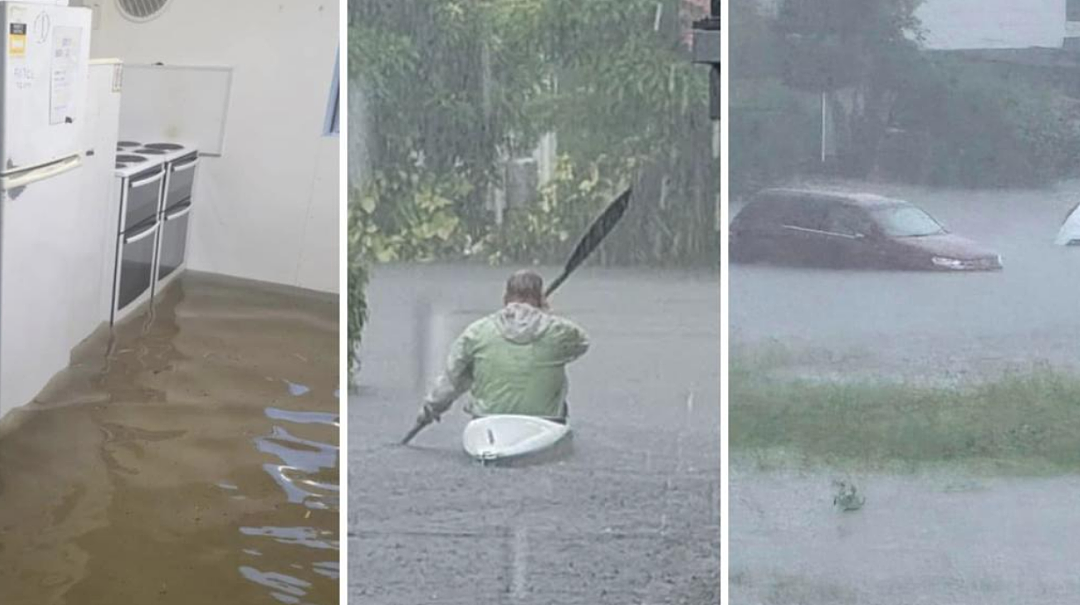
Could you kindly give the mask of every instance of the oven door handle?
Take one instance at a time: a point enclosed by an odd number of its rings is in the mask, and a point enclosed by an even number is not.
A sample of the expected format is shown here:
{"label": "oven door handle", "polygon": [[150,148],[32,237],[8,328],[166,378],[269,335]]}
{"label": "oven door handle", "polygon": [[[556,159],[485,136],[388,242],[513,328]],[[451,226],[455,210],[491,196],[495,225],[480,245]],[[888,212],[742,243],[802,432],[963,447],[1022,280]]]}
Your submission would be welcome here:
{"label": "oven door handle", "polygon": [[134,189],[142,187],[153,183],[158,182],[164,177],[164,171],[160,171],[155,175],[139,181],[135,181],[130,184],[130,188]]}
{"label": "oven door handle", "polygon": [[189,162],[185,164],[179,165],[174,166],[172,170],[174,173],[181,172],[193,169],[200,161],[198,157]]}
{"label": "oven door handle", "polygon": [[158,229],[158,224],[156,223],[151,226],[139,234],[124,238],[124,244],[127,245],[136,243],[156,233]]}
{"label": "oven door handle", "polygon": [[192,209],[192,205],[189,203],[179,210],[169,214],[166,214],[165,219],[166,221],[175,220],[183,217],[190,213]]}

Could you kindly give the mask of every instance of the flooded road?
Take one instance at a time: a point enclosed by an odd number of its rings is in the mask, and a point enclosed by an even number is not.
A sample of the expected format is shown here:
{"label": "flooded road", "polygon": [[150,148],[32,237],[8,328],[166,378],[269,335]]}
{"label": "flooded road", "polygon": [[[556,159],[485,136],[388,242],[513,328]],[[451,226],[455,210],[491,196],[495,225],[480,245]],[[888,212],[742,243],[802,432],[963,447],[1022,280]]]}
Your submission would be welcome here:
{"label": "flooded road", "polygon": [[[814,603],[884,605],[975,603],[987,605],[1065,605],[1076,602],[1080,586],[1074,565],[1080,549],[1074,537],[1080,533],[1080,516],[1075,513],[1080,494],[1080,477],[1023,479],[984,478],[941,472],[906,476],[869,475],[854,477],[824,472],[751,472],[735,469],[731,474],[731,603],[740,605]],[[868,501],[860,511],[840,512],[832,505],[834,476],[854,481]]]}
{"label": "flooded road", "polygon": [[158,302],[153,316],[134,317],[117,328],[114,341],[104,329],[79,347],[71,367],[57,376],[32,404],[13,412],[0,423],[0,602],[4,605],[159,603],[278,603],[324,605],[338,602],[338,297],[189,273]]}
{"label": "flooded road", "polygon": [[[1080,528],[1075,502],[1080,495],[1080,478],[1072,474],[1050,477],[991,476],[969,467],[898,473],[878,472],[855,475],[816,464],[804,471],[782,470],[805,466],[794,459],[760,468],[753,460],[760,452],[745,452],[747,460],[731,465],[731,596],[735,605],[817,603],[883,605],[956,603],[1053,605],[1075,603],[1080,587],[1072,562],[1079,553],[1074,538]],[[830,381],[863,380],[964,387],[1000,378],[1004,372],[1048,365],[1067,371],[1080,371],[1080,249],[1052,245],[1060,224],[1080,196],[1080,183],[1071,182],[1043,191],[947,191],[872,184],[849,185],[844,187],[898,197],[923,207],[954,232],[980,242],[1004,255],[1004,272],[963,274],[799,269],[752,265],[731,268],[731,321],[733,356],[776,347],[781,374]],[[834,479],[853,481],[868,500],[861,510],[844,513],[833,507]],[[873,443],[852,445],[872,450]]]}
{"label": "flooded road", "polygon": [[[472,320],[498,307],[509,267],[378,267],[368,292],[372,315],[365,337],[360,393],[350,398],[350,598],[365,605],[515,603],[605,604],[654,603],[698,605],[719,602],[719,470],[719,291],[716,274],[587,270],[573,276],[552,300],[553,311],[577,320],[589,333],[593,348],[581,361],[569,366],[573,453],[558,461],[519,468],[488,468],[473,464],[461,450],[461,432],[467,420],[459,404],[441,422],[420,434],[409,448],[394,445],[412,425],[427,378],[436,371],[453,336]],[[549,267],[540,271],[549,279],[558,271]]]}
{"label": "flooded road", "polygon": [[1003,272],[959,274],[788,268],[763,265],[734,265],[731,270],[731,336],[734,349],[774,343],[802,356],[803,374],[901,378],[915,380],[957,381],[994,375],[1005,369],[1023,369],[1040,362],[1080,370],[1080,248],[1055,246],[1052,241],[1070,208],[1080,200],[1080,181],[1040,191],[967,191],[933,190],[876,184],[849,184],[843,188],[900,197],[926,209],[951,231],[974,240],[1004,255]]}

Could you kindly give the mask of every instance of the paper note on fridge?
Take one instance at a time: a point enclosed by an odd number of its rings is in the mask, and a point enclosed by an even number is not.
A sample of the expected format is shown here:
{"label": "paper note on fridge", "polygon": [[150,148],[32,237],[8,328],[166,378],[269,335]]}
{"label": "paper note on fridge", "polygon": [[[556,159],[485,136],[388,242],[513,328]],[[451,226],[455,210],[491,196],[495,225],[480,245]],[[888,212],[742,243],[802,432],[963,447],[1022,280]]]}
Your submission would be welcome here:
{"label": "paper note on fridge", "polygon": [[25,56],[26,50],[26,23],[11,23],[10,27],[9,46],[9,56],[13,58],[20,58]]}
{"label": "paper note on fridge", "polygon": [[82,29],[75,27],[56,27],[54,31],[51,76],[50,125],[57,125],[73,119],[76,113],[76,105],[79,101],[76,95],[79,60],[81,55]]}

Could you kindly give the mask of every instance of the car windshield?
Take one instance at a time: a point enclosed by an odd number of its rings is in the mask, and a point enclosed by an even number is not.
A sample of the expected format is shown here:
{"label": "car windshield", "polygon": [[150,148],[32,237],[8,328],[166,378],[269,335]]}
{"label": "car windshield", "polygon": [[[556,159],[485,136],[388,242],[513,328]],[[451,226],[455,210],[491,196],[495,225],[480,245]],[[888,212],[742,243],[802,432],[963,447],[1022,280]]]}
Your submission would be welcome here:
{"label": "car windshield", "polygon": [[914,206],[894,206],[876,210],[872,212],[874,219],[886,235],[894,237],[919,237],[940,234],[945,232],[944,228],[926,212]]}

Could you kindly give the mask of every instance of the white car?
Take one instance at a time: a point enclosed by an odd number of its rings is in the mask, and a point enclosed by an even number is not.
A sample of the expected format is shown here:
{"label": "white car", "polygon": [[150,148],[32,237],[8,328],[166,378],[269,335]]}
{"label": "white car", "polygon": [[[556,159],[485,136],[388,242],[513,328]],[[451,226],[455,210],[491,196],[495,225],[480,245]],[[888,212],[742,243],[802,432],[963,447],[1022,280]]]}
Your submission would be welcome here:
{"label": "white car", "polygon": [[1058,235],[1055,241],[1056,244],[1066,246],[1080,246],[1080,203],[1078,203],[1070,212],[1062,225]]}

